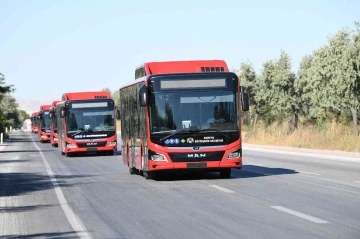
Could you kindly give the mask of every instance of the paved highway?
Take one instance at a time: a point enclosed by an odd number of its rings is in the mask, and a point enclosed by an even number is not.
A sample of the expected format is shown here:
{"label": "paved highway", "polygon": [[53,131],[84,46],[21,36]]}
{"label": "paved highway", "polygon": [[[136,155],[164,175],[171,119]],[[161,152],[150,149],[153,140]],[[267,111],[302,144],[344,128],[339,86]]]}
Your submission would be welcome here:
{"label": "paved highway", "polygon": [[0,238],[243,238],[360,238],[360,162],[347,162],[244,150],[244,167],[240,170],[233,170],[232,179],[219,179],[217,174],[199,175],[175,175],[157,180],[146,180],[140,176],[128,174],[128,170],[122,163],[120,155],[110,156],[94,156],[67,158],[49,144],[40,144],[33,133],[18,131],[11,135],[11,141],[0,148]]}

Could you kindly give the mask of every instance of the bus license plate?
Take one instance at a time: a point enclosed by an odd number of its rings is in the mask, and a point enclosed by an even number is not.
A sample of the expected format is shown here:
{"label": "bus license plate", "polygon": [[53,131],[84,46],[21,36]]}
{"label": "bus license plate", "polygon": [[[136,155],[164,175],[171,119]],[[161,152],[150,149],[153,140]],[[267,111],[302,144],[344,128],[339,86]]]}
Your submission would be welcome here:
{"label": "bus license plate", "polygon": [[207,164],[206,162],[204,163],[187,163],[187,168],[207,168]]}

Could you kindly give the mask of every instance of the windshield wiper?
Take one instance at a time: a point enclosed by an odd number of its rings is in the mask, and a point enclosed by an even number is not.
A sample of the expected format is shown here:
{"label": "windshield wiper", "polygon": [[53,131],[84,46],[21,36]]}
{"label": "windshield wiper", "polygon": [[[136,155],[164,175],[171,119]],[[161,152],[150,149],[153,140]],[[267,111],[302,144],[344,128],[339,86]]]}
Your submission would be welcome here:
{"label": "windshield wiper", "polygon": [[77,130],[73,135],[72,133],[72,137],[76,135],[77,135],[83,131],[81,130]]}
{"label": "windshield wiper", "polygon": [[194,132],[198,131],[198,129],[197,128],[193,129],[190,127],[190,129],[183,129],[173,133],[160,139],[160,143],[161,142],[173,136],[181,133]]}

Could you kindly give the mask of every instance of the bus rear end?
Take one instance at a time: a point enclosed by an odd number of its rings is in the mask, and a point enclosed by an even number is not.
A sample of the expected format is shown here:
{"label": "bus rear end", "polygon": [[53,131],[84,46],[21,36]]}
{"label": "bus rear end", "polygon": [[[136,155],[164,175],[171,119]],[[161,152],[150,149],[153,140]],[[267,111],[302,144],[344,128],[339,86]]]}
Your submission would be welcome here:
{"label": "bus rear end", "polygon": [[57,105],[57,115],[59,138],[59,147],[65,156],[71,156],[78,153],[105,153],[108,155],[113,155],[115,150],[117,150],[117,143],[115,111],[115,105],[113,99],[109,98],[98,99],[72,100],[63,101]]}
{"label": "bus rear end", "polygon": [[41,104],[40,109],[38,116],[39,124],[38,122],[39,127],[38,131],[40,144],[41,143],[48,142],[50,142],[50,123],[49,111],[51,107],[51,105],[42,105]]}
{"label": "bus rear end", "polygon": [[[135,116],[130,113],[122,114],[122,130],[125,134],[123,138],[126,146],[123,156],[135,162],[129,164],[130,170],[135,169],[140,170],[146,178],[151,178],[155,172],[165,170],[199,170],[220,172],[221,177],[230,177],[231,168],[242,168],[242,150],[240,120],[241,111],[247,111],[249,107],[248,95],[240,90],[238,77],[233,72],[205,72],[201,73],[161,74],[149,76],[147,82],[140,87],[137,97],[140,107],[145,107],[144,115],[137,118],[146,118],[146,133],[143,138],[139,134],[139,139],[126,137],[128,124],[137,124]],[[138,145],[135,141],[142,142]]]}

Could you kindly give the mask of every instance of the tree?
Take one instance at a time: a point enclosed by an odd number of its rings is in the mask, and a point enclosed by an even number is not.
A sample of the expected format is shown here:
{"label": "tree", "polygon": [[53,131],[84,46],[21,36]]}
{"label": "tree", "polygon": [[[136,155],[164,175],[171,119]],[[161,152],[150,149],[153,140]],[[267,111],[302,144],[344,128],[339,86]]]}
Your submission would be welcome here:
{"label": "tree", "polygon": [[251,108],[250,112],[251,113],[246,115],[251,118],[251,114],[252,110],[254,112],[253,117],[253,131],[255,131],[255,129],[257,121],[258,114],[257,113],[257,107],[258,105],[255,99],[255,97],[257,90],[258,85],[257,78],[255,71],[253,68],[252,64],[248,62],[242,62],[240,66],[239,75],[240,85],[245,87],[250,99],[250,105],[253,110]]}
{"label": "tree", "polygon": [[116,105],[119,106],[120,106],[120,94],[119,90],[117,90],[113,92],[112,97],[114,100]]}
{"label": "tree", "polygon": [[108,88],[106,87],[104,88],[100,91],[107,91],[111,93],[111,90]]}

